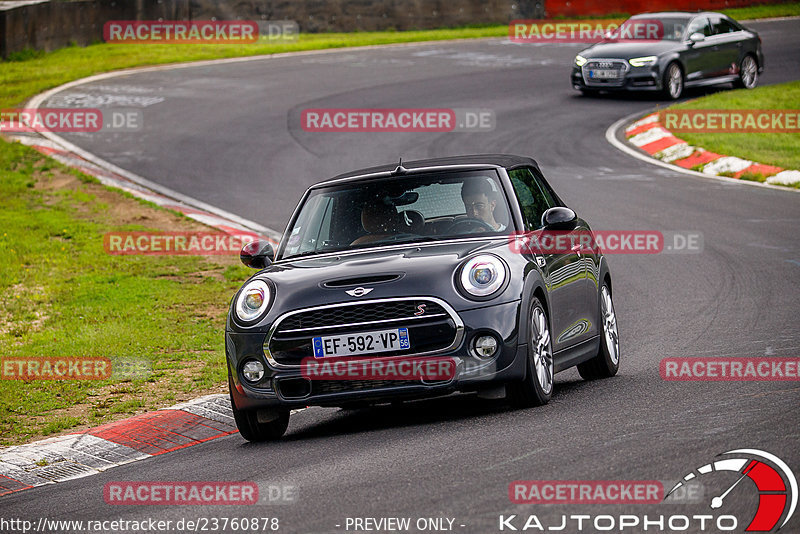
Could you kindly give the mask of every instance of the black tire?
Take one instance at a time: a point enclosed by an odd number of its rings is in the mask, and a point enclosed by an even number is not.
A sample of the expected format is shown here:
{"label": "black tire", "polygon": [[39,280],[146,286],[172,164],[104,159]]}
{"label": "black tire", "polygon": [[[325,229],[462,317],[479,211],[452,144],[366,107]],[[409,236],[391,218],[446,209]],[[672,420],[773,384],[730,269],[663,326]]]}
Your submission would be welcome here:
{"label": "black tire", "polygon": [[739,66],[739,79],[734,84],[737,88],[752,89],[757,86],[759,78],[757,61],[751,54],[747,54],[742,60]]}
{"label": "black tire", "polygon": [[232,410],[235,422],[241,436],[246,440],[250,442],[255,442],[274,441],[280,439],[285,433],[288,427],[290,415],[288,409],[276,409],[273,419],[267,422],[259,422],[257,410],[241,410],[237,409],[233,397],[233,383],[230,369],[228,369],[229,381],[229,392]]}
{"label": "black tire", "polygon": [[522,408],[545,405],[549,402],[554,388],[554,375],[552,342],[548,317],[544,308],[538,298],[534,297],[528,317],[528,356],[526,360],[526,377],[521,381],[507,384],[510,403],[515,407]]}
{"label": "black tire", "polygon": [[664,97],[670,100],[676,100],[682,95],[684,87],[684,81],[683,72],[680,66],[677,62],[671,62],[665,69],[662,81],[663,93]]}
{"label": "black tire", "polygon": [[600,290],[598,308],[598,320],[601,326],[601,336],[598,354],[591,359],[577,366],[580,376],[586,380],[592,380],[614,376],[618,372],[620,359],[620,349],[616,318],[610,289],[605,281]]}
{"label": "black tire", "polygon": [[591,98],[595,97],[599,95],[599,91],[594,89],[580,89],[582,96]]}

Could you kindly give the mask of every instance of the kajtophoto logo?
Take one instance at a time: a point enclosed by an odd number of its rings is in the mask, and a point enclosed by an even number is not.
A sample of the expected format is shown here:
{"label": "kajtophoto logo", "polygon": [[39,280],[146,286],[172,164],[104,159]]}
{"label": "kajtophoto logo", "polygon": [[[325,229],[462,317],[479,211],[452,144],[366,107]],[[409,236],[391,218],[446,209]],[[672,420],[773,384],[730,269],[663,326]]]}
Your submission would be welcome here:
{"label": "kajtophoto logo", "polygon": [[[594,514],[582,513],[560,514],[555,522],[536,514],[521,516],[517,514],[498,515],[498,527],[500,531],[558,531],[573,532],[596,531],[637,532],[778,532],[790,521],[797,506],[798,484],[795,475],[784,461],[771,453],[756,449],[736,449],[719,454],[714,461],[699,467],[686,474],[665,494],[662,488],[669,487],[656,480],[648,481],[515,481],[508,486],[508,497],[515,504],[646,504],[655,503],[709,507],[713,513],[604,513]],[[740,517],[751,517],[748,509],[741,502],[753,502],[757,496],[758,505],[745,530],[740,529]],[[733,493],[739,502],[733,506],[725,501]],[[755,491],[756,495],[745,495],[747,491]],[[746,478],[752,484],[744,484]]]}
{"label": "kajtophoto logo", "polygon": [[[782,529],[791,518],[797,506],[798,494],[798,483],[794,474],[785,462],[773,454],[756,449],[737,449],[722,453],[717,456],[733,456],[706,464],[685,475],[666,495],[665,501],[686,483],[697,479],[712,478],[722,473],[733,473],[737,475],[734,482],[719,495],[711,499],[710,508],[714,510],[722,508],[728,495],[739,487],[740,483],[746,478],[753,483],[758,494],[758,507],[745,532],[770,532]],[[753,490],[753,485],[743,485],[739,491],[746,491],[745,486]],[[777,526],[782,517],[783,521]]]}

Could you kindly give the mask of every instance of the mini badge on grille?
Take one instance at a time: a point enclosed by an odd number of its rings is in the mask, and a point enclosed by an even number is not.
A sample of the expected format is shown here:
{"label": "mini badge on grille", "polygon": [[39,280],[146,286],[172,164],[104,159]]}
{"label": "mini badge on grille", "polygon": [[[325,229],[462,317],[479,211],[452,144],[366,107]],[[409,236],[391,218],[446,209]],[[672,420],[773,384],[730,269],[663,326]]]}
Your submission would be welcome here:
{"label": "mini badge on grille", "polygon": [[346,293],[351,296],[356,297],[360,297],[365,295],[369,293],[374,289],[372,288],[368,288],[358,287],[356,288],[351,290],[347,290]]}

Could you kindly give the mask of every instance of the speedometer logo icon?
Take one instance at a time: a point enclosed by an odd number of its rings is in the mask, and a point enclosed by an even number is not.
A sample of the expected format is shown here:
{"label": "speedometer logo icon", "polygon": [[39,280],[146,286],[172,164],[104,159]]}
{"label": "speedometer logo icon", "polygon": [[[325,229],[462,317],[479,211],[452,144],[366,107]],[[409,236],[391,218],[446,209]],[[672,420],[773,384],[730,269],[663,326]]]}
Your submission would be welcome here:
{"label": "speedometer logo icon", "polygon": [[798,483],[793,473],[786,463],[771,453],[755,449],[736,449],[717,455],[723,456],[735,455],[737,457],[721,459],[702,466],[684,476],[666,495],[665,499],[688,482],[716,472],[734,472],[740,475],[735,482],[721,493],[713,497],[708,505],[713,509],[722,508],[729,494],[737,490],[742,491],[742,483],[746,477],[757,487],[759,504],[754,517],[746,529],[746,532],[765,532],[772,531],[783,517],[779,530],[790,520],[796,508],[798,499]]}

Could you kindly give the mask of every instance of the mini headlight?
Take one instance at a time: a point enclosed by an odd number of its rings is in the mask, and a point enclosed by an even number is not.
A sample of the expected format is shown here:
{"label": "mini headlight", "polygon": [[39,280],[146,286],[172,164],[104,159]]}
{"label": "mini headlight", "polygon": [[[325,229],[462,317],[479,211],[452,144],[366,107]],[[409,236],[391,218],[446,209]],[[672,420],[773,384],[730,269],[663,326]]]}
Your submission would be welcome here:
{"label": "mini headlight", "polygon": [[505,264],[497,257],[492,255],[484,254],[469,259],[462,265],[459,278],[462,288],[469,294],[476,297],[487,297],[498,291],[504,284],[507,276]]}
{"label": "mini headlight", "polygon": [[241,321],[248,322],[254,321],[265,313],[270,305],[271,297],[270,289],[268,284],[262,280],[253,280],[247,284],[240,292],[237,298],[235,306],[235,311],[236,315]]}
{"label": "mini headlight", "polygon": [[576,55],[575,60],[575,65],[579,67],[581,67],[585,64],[586,64],[588,60],[580,55]]}
{"label": "mini headlight", "polygon": [[631,65],[635,67],[639,67],[651,65],[655,63],[657,59],[657,56],[648,56],[644,57],[634,58],[628,60]]}

